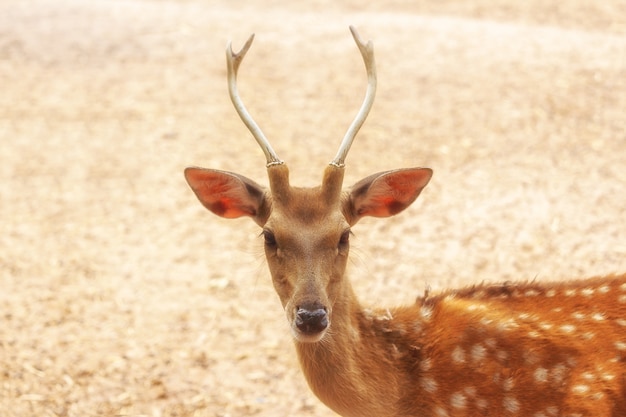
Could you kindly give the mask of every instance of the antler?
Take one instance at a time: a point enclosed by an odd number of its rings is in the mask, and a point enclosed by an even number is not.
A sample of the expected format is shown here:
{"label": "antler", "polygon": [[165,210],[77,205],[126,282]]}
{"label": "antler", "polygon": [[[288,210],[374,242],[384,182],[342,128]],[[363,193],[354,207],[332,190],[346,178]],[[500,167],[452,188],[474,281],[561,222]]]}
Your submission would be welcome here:
{"label": "antler", "polygon": [[284,163],[277,155],[258,125],[251,116],[245,107],[239,95],[237,84],[237,72],[240,64],[251,45],[255,35],[253,33],[239,52],[235,54],[232,49],[232,44],[230,41],[226,51],[228,74],[228,84],[230,97],[233,104],[240,117],[262,149],[266,157],[267,162],[267,166],[279,165]]}
{"label": "antler", "polygon": [[365,64],[368,77],[368,86],[365,98],[361,107],[354,120],[348,129],[343,139],[336,156],[329,164],[340,168],[345,165],[345,159],[355,137],[368,115],[373,103],[375,95],[377,82],[373,46],[371,41],[364,43],[353,26],[350,26],[350,30],[363,58]]}

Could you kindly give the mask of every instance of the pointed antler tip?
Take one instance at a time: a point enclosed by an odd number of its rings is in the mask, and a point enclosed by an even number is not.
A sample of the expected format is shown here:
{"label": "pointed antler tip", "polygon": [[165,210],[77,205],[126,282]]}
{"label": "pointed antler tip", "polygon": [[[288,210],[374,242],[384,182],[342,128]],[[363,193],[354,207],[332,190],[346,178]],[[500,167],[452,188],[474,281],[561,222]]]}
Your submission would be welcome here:
{"label": "pointed antler tip", "polygon": [[226,51],[229,56],[233,58],[236,58],[243,59],[243,57],[247,52],[251,45],[254,39],[255,35],[256,34],[252,33],[245,43],[244,45],[239,52],[235,53],[232,48],[232,41],[228,42]]}
{"label": "pointed antler tip", "polygon": [[355,26],[351,25],[350,24],[349,28],[353,37],[355,41],[359,47],[364,46],[368,48],[372,48],[373,44],[371,40],[366,41],[365,43],[363,40],[360,36]]}

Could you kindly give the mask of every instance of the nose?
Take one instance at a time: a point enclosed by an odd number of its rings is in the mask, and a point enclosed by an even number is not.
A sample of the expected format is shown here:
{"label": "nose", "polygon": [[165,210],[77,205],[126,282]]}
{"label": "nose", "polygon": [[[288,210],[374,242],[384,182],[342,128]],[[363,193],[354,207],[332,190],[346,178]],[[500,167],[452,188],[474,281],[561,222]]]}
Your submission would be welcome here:
{"label": "nose", "polygon": [[295,324],[298,330],[303,333],[311,335],[319,333],[325,330],[328,326],[328,316],[326,308],[318,307],[304,308],[306,307],[298,307],[296,311]]}

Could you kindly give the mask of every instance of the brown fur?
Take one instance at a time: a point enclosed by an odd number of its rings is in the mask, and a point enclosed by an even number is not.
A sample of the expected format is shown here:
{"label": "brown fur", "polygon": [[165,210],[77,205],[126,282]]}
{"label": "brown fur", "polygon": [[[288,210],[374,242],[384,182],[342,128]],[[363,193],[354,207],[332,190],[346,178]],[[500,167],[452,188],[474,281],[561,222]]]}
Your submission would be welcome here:
{"label": "brown fur", "polygon": [[[241,213],[253,218],[274,240],[266,244],[266,254],[273,281],[294,334],[296,348],[302,369],[311,388],[322,401],[342,416],[352,417],[469,416],[584,416],[615,417],[625,415],[626,333],[626,275],[561,283],[487,284],[418,298],[415,305],[385,310],[367,310],[362,307],[344,275],[349,247],[341,244],[341,236],[364,215],[391,216],[411,204],[431,177],[430,171],[421,169],[391,171],[370,176],[346,191],[339,191],[344,170],[331,166],[326,170],[322,186],[309,189],[290,187],[286,165],[269,167],[271,189],[254,188],[254,181],[243,179],[243,189],[229,191],[229,195],[251,194],[244,201],[258,201],[258,209]],[[297,308],[302,305],[314,305],[328,310],[329,328],[318,335],[303,335],[294,324]],[[208,190],[200,183],[210,177],[233,174],[189,168],[187,177],[194,190]],[[210,198],[197,191],[200,201]],[[224,208],[220,206],[214,213],[222,215]]]}

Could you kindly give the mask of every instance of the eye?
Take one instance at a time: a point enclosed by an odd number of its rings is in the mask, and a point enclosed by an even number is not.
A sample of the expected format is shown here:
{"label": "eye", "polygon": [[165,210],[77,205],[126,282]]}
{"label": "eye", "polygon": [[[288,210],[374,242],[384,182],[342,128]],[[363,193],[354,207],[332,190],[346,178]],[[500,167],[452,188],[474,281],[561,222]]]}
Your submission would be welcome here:
{"label": "eye", "polygon": [[351,232],[350,230],[347,230],[342,233],[342,234],[339,241],[339,246],[345,246],[349,244],[349,240]]}
{"label": "eye", "polygon": [[264,241],[267,246],[276,246],[276,241],[274,233],[269,230],[263,230],[262,234],[264,238]]}

